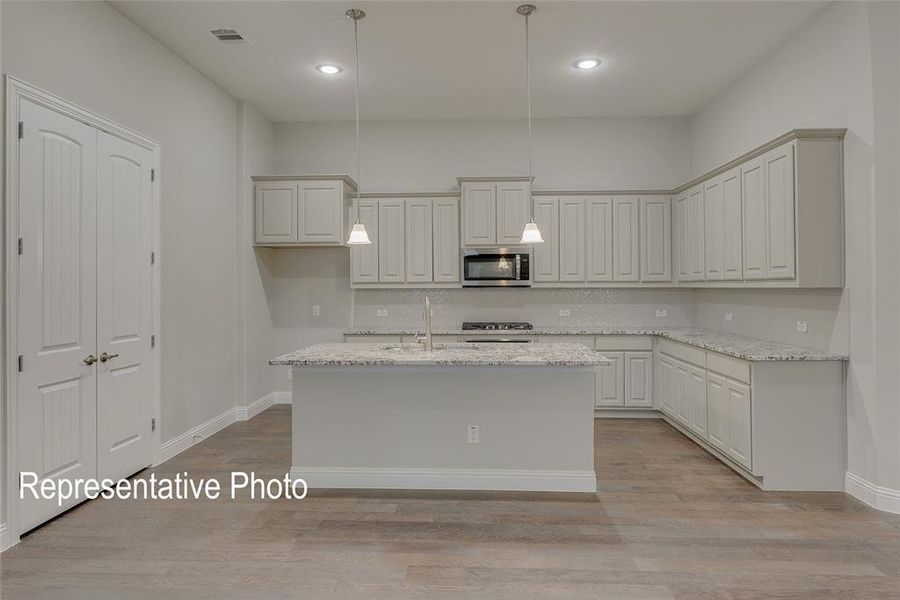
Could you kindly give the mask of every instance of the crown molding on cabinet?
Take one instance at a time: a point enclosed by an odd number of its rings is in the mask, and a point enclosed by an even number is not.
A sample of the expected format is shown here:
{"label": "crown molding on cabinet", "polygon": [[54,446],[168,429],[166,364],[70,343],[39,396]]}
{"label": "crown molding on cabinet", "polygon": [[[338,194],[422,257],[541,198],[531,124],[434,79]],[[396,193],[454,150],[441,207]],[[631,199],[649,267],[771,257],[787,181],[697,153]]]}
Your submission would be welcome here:
{"label": "crown molding on cabinet", "polygon": [[805,139],[818,138],[831,139],[835,138],[843,139],[846,133],[847,128],[820,128],[816,129],[794,129],[730,161],[703,175],[699,176],[669,192],[673,195],[678,194],[763,154],[787,142],[797,139]]}
{"label": "crown molding on cabinet", "polygon": [[367,199],[390,198],[458,198],[462,195],[459,191],[449,191],[447,192],[365,192],[359,194],[360,198]]}
{"label": "crown molding on cabinet", "polygon": [[671,190],[652,189],[640,190],[618,189],[620,190],[533,190],[532,196],[595,196],[599,195],[606,196],[610,195],[617,196],[628,196],[633,195],[637,196],[658,195],[668,196],[672,194]]}
{"label": "crown molding on cabinet", "polygon": [[340,180],[347,184],[353,191],[357,191],[358,187],[357,183],[348,175],[336,174],[321,174],[317,175],[311,174],[305,175],[263,175],[251,176],[251,180],[255,182],[276,181],[323,181]]}
{"label": "crown molding on cabinet", "polygon": [[493,177],[477,176],[479,177],[457,177],[457,181],[460,185],[464,182],[506,182],[529,181],[533,181],[534,177],[521,176]]}

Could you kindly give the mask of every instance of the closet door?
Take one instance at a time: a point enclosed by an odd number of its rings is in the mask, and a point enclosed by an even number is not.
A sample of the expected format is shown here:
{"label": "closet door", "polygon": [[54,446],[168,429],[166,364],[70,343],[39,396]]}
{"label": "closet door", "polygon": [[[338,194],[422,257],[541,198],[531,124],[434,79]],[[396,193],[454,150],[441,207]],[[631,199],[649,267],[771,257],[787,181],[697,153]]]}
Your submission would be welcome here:
{"label": "closet door", "polygon": [[[22,241],[22,252],[18,259],[16,345],[22,357],[21,372],[8,374],[16,378],[18,470],[37,474],[38,481],[97,477],[97,442],[96,419],[97,366],[84,361],[97,353],[96,258],[96,129],[23,99],[18,110],[25,127],[18,144],[19,160],[18,231]],[[20,503],[19,531],[25,532],[84,499],[72,498],[58,507],[56,501],[38,501],[27,493]]]}
{"label": "closet door", "polygon": [[97,133],[97,349],[98,353],[97,376],[98,473],[100,478],[116,479],[128,476],[152,463],[150,378],[151,286],[152,267],[150,263],[152,204],[151,169],[153,157],[149,150],[103,132]]}

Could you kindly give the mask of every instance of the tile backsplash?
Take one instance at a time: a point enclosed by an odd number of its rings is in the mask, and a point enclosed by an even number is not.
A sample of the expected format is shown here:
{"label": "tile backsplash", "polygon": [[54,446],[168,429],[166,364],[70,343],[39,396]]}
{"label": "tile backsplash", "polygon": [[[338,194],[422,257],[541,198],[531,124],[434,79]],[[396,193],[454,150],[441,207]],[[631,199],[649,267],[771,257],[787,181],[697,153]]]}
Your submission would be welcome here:
{"label": "tile backsplash", "polygon": [[354,327],[367,327],[416,325],[422,322],[423,298],[427,296],[431,298],[433,309],[433,323],[436,328],[458,326],[464,321],[528,321],[537,326],[554,327],[570,325],[657,326],[691,326],[695,320],[694,290],[654,289],[539,289],[493,289],[359,290],[354,291]]}

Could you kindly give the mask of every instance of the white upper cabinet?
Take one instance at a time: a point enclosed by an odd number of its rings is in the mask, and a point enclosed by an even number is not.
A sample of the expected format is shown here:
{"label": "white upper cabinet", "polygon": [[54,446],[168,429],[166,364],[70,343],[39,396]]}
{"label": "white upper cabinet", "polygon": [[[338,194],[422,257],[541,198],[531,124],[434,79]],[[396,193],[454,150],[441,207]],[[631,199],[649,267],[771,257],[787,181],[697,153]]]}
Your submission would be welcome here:
{"label": "white upper cabinet", "polygon": [[740,280],[743,274],[742,257],[743,253],[741,174],[740,168],[735,168],[724,173],[720,178],[721,193],[723,212],[723,228],[724,232],[723,241],[723,280]]}
{"label": "white upper cabinet", "polygon": [[397,283],[405,281],[405,264],[406,260],[405,251],[405,202],[401,200],[380,200],[378,217],[379,225],[379,278],[381,282],[393,282]]}
{"label": "white upper cabinet", "polygon": [[674,203],[674,209],[675,213],[674,224],[676,277],[679,282],[689,282],[691,279],[690,256],[690,206],[687,194],[683,194],[675,198]]}
{"label": "white upper cabinet", "polygon": [[766,184],[767,252],[766,275],[768,279],[793,279],[795,275],[795,218],[794,195],[794,145],[789,143],[766,153],[763,157]]}
{"label": "white upper cabinet", "polygon": [[614,216],[613,223],[613,256],[614,268],[613,277],[615,281],[636,281],[640,279],[639,209],[640,201],[635,196],[625,198],[615,198],[613,205]]}
{"label": "white upper cabinet", "polygon": [[433,250],[432,233],[432,205],[430,200],[417,200],[405,200],[405,251],[406,255],[405,268],[406,282],[424,283],[433,282],[432,259]]}
{"label": "white upper cabinet", "polygon": [[497,183],[497,244],[503,246],[516,245],[520,244],[525,224],[530,218],[528,209],[531,200],[530,183],[523,181]]}
{"label": "white upper cabinet", "polygon": [[705,217],[704,204],[704,192],[702,184],[691,189],[688,193],[689,217],[690,279],[696,281],[703,281],[705,277],[705,256],[704,221]]}
{"label": "white upper cabinet", "polygon": [[560,250],[559,227],[559,198],[538,196],[534,200],[534,217],[545,243],[534,244],[533,269],[534,282],[554,282],[560,280],[560,265],[559,254]]}
{"label": "white upper cabinet", "polygon": [[462,194],[463,241],[465,246],[503,246],[520,244],[525,224],[529,219],[529,208],[531,200],[531,186],[526,178],[488,180],[459,178]]}
{"label": "white upper cabinet", "polygon": [[254,244],[264,246],[344,246],[350,230],[350,194],[355,188],[355,184],[347,177],[286,176],[282,177],[260,176],[251,178],[255,181],[255,209]]}
{"label": "white upper cabinet", "polygon": [[564,197],[559,200],[559,277],[560,281],[572,282],[585,281],[586,268],[585,263],[585,221],[584,217],[585,205],[583,198],[575,197]]}
{"label": "white upper cabinet", "polygon": [[255,242],[259,244],[274,243],[280,244],[297,243],[297,203],[296,199],[297,187],[295,182],[283,182],[273,181],[257,183],[255,187]]}
{"label": "white upper cabinet", "polygon": [[724,265],[723,249],[725,244],[724,213],[722,187],[722,181],[720,177],[716,177],[704,184],[704,209],[705,213],[704,222],[705,244],[705,280],[714,281],[723,279]]}
{"label": "white upper cabinet", "polygon": [[671,281],[672,257],[672,244],[671,199],[667,197],[649,197],[640,199],[640,231],[641,281],[649,282],[654,281]]}
{"label": "white upper cabinet", "polygon": [[378,229],[378,201],[361,199],[356,204],[354,217],[364,224],[371,243],[367,245],[351,245],[351,266],[352,282],[357,283],[375,283],[379,282],[378,265],[378,246],[379,242]]}
{"label": "white upper cabinet", "polygon": [[464,242],[466,246],[492,246],[497,244],[497,221],[496,184],[492,182],[463,182],[462,187],[462,207]]}
{"label": "white upper cabinet", "polygon": [[609,197],[588,197],[585,201],[587,229],[586,233],[587,243],[586,253],[587,273],[587,280],[594,282],[613,281],[613,199]]}
{"label": "white upper cabinet", "polygon": [[432,208],[433,230],[433,276],[434,282],[446,283],[459,282],[460,278],[459,210],[459,201],[455,198],[440,198],[434,200]]}
{"label": "white upper cabinet", "polygon": [[743,279],[748,280],[760,280],[765,278],[767,269],[766,264],[767,231],[765,171],[762,156],[749,161],[741,166],[743,213]]}

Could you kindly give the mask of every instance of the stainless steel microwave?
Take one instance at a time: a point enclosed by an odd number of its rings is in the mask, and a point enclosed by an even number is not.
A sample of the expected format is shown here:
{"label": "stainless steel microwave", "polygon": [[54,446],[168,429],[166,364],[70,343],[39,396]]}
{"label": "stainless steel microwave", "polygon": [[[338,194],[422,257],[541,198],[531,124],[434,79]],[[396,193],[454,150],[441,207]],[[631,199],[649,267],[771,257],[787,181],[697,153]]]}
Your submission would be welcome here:
{"label": "stainless steel microwave", "polygon": [[462,253],[462,287],[530,287],[532,283],[531,270],[531,251],[525,248],[508,248],[493,247],[489,248],[463,248]]}

